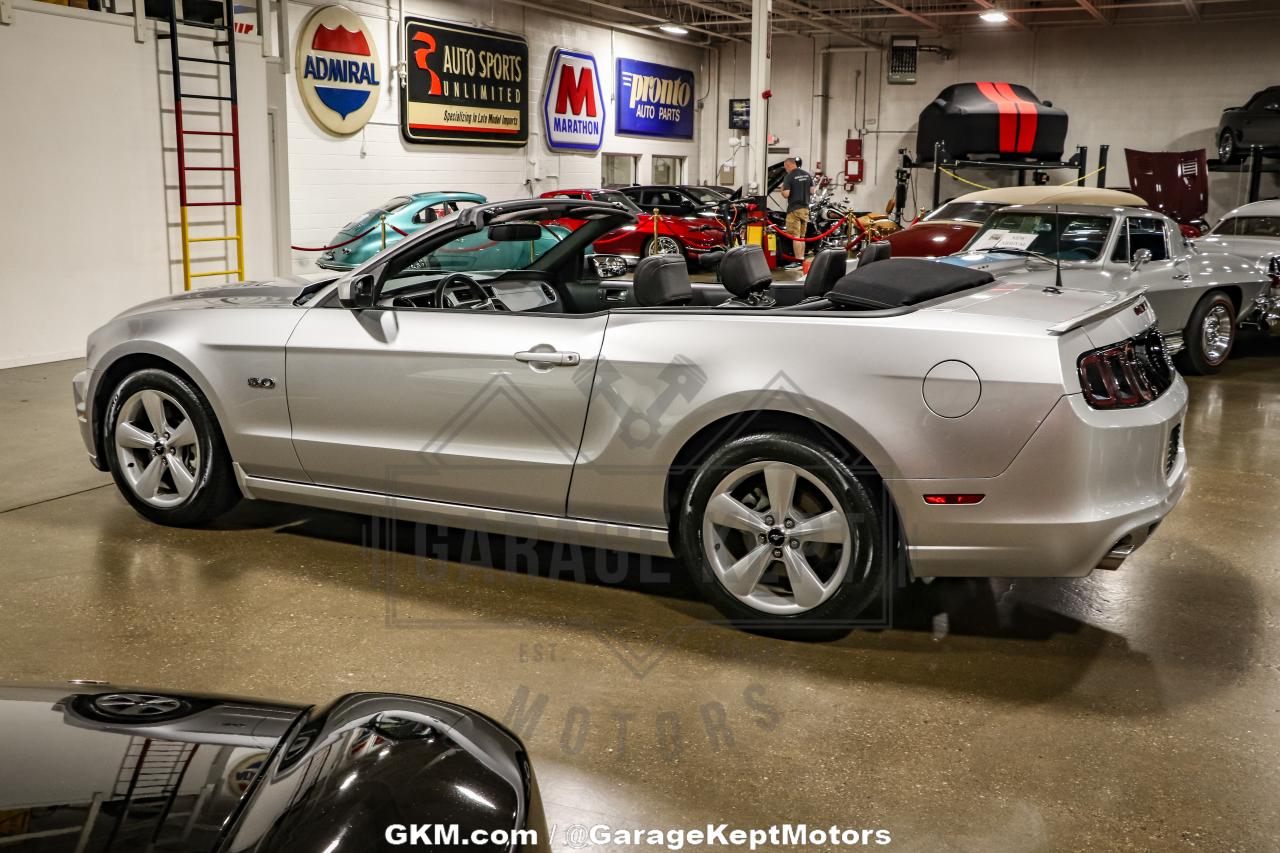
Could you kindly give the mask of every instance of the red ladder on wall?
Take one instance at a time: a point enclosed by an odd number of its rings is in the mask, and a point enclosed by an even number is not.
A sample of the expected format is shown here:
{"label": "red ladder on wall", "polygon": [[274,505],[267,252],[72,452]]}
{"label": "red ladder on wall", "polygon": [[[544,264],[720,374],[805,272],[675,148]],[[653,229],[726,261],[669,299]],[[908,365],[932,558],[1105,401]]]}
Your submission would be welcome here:
{"label": "red ladder on wall", "polygon": [[[223,0],[222,24],[182,21],[182,26],[206,29],[225,34],[224,38],[215,37],[212,43],[214,56],[210,58],[181,54],[177,8],[179,0],[170,0],[168,33],[157,33],[157,38],[170,40],[172,72],[184,290],[190,290],[192,279],[215,276],[234,276],[236,281],[244,279],[244,252],[235,42],[233,0]],[[191,238],[188,210],[193,207],[234,207],[235,233]],[[201,94],[184,91],[182,80],[182,63],[200,63],[228,70],[227,94]],[[229,131],[188,129],[184,125],[183,111],[185,99],[207,100],[217,104],[219,119],[223,103],[229,104]],[[230,138],[232,166],[188,165],[186,141],[191,136]],[[196,243],[234,241],[236,245],[236,268],[192,272],[191,244]],[[219,189],[226,196],[226,180],[216,186],[188,186],[188,174],[192,172],[231,172],[233,188],[230,199],[191,201],[188,194],[190,189],[202,190]],[[226,59],[218,57],[219,47],[226,47]],[[200,39],[188,38],[187,43],[199,43]],[[206,153],[214,149],[194,149]]]}

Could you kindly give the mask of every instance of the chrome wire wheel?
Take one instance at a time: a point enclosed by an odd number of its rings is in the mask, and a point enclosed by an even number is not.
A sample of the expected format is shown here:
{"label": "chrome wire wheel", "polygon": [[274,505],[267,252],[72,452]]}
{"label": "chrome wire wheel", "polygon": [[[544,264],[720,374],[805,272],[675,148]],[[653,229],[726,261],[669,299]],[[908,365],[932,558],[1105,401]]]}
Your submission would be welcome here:
{"label": "chrome wire wheel", "polygon": [[181,710],[182,704],[180,700],[171,697],[148,694],[120,693],[96,697],[93,701],[94,708],[101,713],[118,717],[149,718],[167,715]]}
{"label": "chrome wire wheel", "polygon": [[201,462],[199,435],[187,411],[174,397],[160,390],[149,388],[134,392],[120,408],[112,433],[120,471],[126,483],[138,498],[155,507],[170,508],[182,504],[191,496],[199,477]]}
{"label": "chrome wire wheel", "polygon": [[1229,352],[1234,338],[1234,319],[1227,305],[1219,302],[1211,307],[1204,319],[1202,326],[1202,351],[1205,358],[1210,364],[1217,365],[1223,363]]}
{"label": "chrome wire wheel", "polygon": [[679,242],[674,238],[666,235],[662,235],[650,239],[647,254],[651,256],[656,255],[672,254],[676,255],[683,254]]}
{"label": "chrome wire wheel", "polygon": [[826,485],[801,467],[779,461],[759,461],[737,468],[718,483],[705,507],[702,540],[705,559],[719,582],[730,594],[757,611],[779,615],[793,615],[810,611],[830,598],[844,579],[859,540],[838,500]]}

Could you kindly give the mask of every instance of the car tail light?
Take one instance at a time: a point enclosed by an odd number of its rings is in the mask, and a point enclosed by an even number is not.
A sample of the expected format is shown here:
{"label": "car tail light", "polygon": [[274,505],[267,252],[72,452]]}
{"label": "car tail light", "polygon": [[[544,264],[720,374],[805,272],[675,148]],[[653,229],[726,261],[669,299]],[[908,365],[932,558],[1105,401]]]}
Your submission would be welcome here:
{"label": "car tail light", "polygon": [[1153,326],[1145,332],[1126,341],[1084,353],[1078,360],[1078,370],[1082,389],[1089,406],[1098,409],[1132,408],[1142,406],[1158,398],[1172,385],[1176,374],[1159,331]]}

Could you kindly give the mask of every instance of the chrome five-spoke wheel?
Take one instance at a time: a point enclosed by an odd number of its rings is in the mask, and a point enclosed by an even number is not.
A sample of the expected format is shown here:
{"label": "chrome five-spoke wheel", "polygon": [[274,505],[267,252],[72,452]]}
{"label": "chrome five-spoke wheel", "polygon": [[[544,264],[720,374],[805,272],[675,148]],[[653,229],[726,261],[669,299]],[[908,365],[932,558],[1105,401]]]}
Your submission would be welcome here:
{"label": "chrome five-spoke wheel", "polygon": [[779,461],[761,461],[738,467],[715,486],[703,516],[703,544],[707,563],[723,587],[743,603],[757,611],[779,615],[792,615],[809,611],[830,598],[845,577],[858,538],[834,494],[819,479],[799,466]]}
{"label": "chrome five-spoke wheel", "polygon": [[104,714],[117,717],[140,718],[150,718],[169,715],[181,710],[183,706],[181,701],[172,697],[149,694],[119,693],[96,697],[93,702],[95,709]]}
{"label": "chrome five-spoke wheel", "polygon": [[166,508],[180,505],[192,495],[200,472],[201,458],[199,435],[189,413],[173,396],[156,389],[148,388],[132,393],[120,408],[112,433],[120,472],[130,488],[139,499],[155,507]]}

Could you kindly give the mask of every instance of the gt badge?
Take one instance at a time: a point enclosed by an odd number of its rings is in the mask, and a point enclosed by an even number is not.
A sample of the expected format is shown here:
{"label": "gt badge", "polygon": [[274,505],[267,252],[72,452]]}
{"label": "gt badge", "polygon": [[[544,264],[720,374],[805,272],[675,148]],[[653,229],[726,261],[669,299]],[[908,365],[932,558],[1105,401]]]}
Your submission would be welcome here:
{"label": "gt badge", "polygon": [[275,379],[268,377],[249,377],[247,381],[249,387],[268,390],[273,389],[276,384]]}

